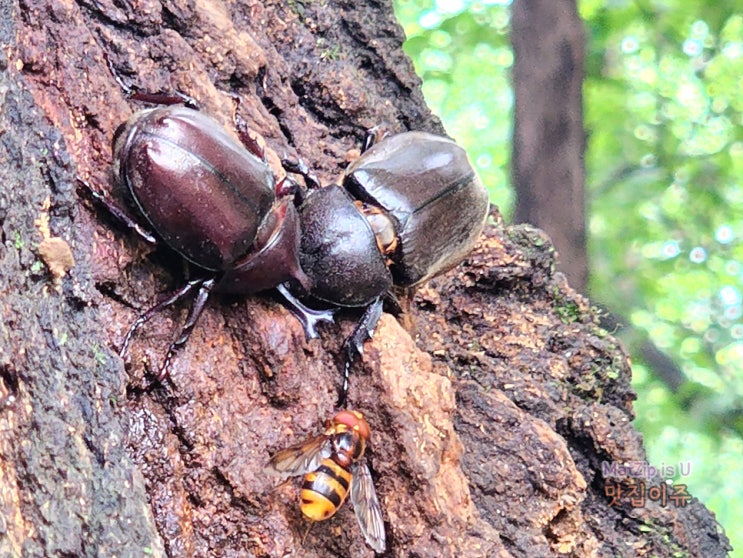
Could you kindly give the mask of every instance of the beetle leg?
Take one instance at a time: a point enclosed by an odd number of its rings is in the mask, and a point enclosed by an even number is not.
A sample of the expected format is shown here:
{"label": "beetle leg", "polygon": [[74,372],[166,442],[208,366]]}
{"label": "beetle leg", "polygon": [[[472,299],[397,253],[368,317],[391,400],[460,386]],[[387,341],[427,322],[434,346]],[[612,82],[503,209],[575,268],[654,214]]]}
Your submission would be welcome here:
{"label": "beetle leg", "polygon": [[307,339],[318,338],[316,326],[322,322],[333,322],[337,308],[332,309],[318,310],[310,308],[301,302],[289,290],[284,283],[275,287],[285,300],[286,306],[295,316],[303,326]]}
{"label": "beetle leg", "polygon": [[353,361],[363,355],[363,346],[366,341],[372,338],[375,329],[381,317],[383,309],[383,299],[379,296],[371,304],[367,306],[359,321],[350,336],[345,340],[344,345],[345,357],[343,383],[337,404],[340,409],[345,406],[349,384],[350,370]]}
{"label": "beetle leg", "polygon": [[227,91],[227,95],[235,102],[235,110],[233,114],[233,122],[239,138],[248,151],[260,158],[264,162],[266,163],[265,150],[250,133],[246,120],[239,115],[239,110],[242,104],[242,98],[239,94]]}
{"label": "beetle leg", "polygon": [[185,322],[180,332],[179,336],[170,346],[157,377],[158,382],[167,378],[169,365],[176,351],[182,347],[187,341],[204,309],[209,297],[210,293],[217,281],[217,277],[213,277],[207,280],[201,279],[192,281],[193,287],[199,286],[199,290]]}
{"label": "beetle leg", "polygon": [[237,101],[237,106],[233,118],[234,123],[237,134],[241,142],[249,152],[256,156],[264,162],[266,162],[265,150],[259,143],[255,137],[251,135],[246,121],[237,112],[241,103],[240,97],[233,96],[233,99]]}
{"label": "beetle leg", "polygon": [[321,187],[320,181],[317,177],[301,159],[300,160],[282,159],[281,163],[285,171],[295,174],[298,174],[304,178],[306,185],[308,189],[317,189]]}
{"label": "beetle leg", "polygon": [[123,78],[121,76],[114,66],[107,52],[103,51],[103,56],[108,68],[114,79],[125,94],[128,98],[132,94],[133,90],[132,86],[124,82]]}
{"label": "beetle leg", "polygon": [[[390,291],[387,291],[383,296],[384,301],[386,304],[387,311],[393,315],[397,318],[408,312],[404,309],[397,295]],[[412,296],[412,290],[405,289],[401,291],[402,293],[409,292],[409,296]],[[410,309],[409,308],[409,303],[408,301],[406,308]]]}
{"label": "beetle leg", "polygon": [[128,99],[136,100],[150,103],[166,105],[183,104],[196,110],[200,109],[197,101],[184,93],[177,91],[173,94],[157,93],[145,93],[137,91],[135,86],[130,85],[125,82],[114,66],[108,55],[105,52],[103,55],[110,73],[113,77]]}
{"label": "beetle leg", "polygon": [[164,300],[149,309],[138,317],[131,325],[124,338],[121,348],[119,352],[119,356],[123,357],[127,351],[130,342],[134,333],[144,324],[159,312],[183,299],[195,288],[200,286],[205,281],[202,279],[197,279],[186,283],[183,287],[174,292]]}
{"label": "beetle leg", "polygon": [[96,203],[103,207],[120,223],[136,233],[142,240],[152,245],[157,245],[158,241],[151,233],[133,219],[121,208],[111,201],[109,197],[97,191],[86,181],[78,177],[76,181],[84,187],[82,191]]}
{"label": "beetle leg", "polygon": [[169,106],[171,105],[182,104],[189,108],[196,110],[200,109],[199,103],[192,97],[182,92],[178,91],[171,93],[165,93],[161,92],[155,93],[149,93],[132,90],[126,94],[129,99],[153,104]]}
{"label": "beetle leg", "polygon": [[300,205],[306,196],[299,184],[295,180],[288,176],[286,176],[276,184],[275,192],[277,197],[279,198],[287,196],[295,196],[295,205]]}
{"label": "beetle leg", "polygon": [[382,140],[389,135],[389,132],[386,130],[384,125],[377,125],[367,130],[365,140],[361,152],[362,154],[368,150],[374,145]]}

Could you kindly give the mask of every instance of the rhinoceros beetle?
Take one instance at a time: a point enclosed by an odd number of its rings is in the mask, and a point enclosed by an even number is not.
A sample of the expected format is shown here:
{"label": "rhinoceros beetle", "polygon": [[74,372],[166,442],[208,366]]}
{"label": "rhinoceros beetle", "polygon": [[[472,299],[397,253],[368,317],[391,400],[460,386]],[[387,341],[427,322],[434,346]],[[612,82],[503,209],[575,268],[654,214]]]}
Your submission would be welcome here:
{"label": "rhinoceros beetle", "polygon": [[312,174],[303,165],[287,166],[293,171],[303,175],[311,190],[299,208],[301,235],[300,264],[312,284],[311,296],[339,306],[366,307],[361,319],[345,344],[347,353],[341,402],[346,394],[350,362],[363,351],[363,342],[370,337],[381,315],[383,300],[394,286],[413,287],[458,265],[472,249],[483,228],[489,207],[488,196],[461,147],[449,139],[424,132],[407,132],[388,137],[373,145],[374,133],[370,135],[362,155],[346,169],[341,184],[321,188]]}
{"label": "rhinoceros beetle", "polygon": [[313,296],[341,306],[365,306],[389,290],[392,286],[413,287],[456,266],[470,252],[483,227],[489,206],[487,193],[470,165],[464,150],[450,139],[423,132],[406,132],[386,138],[367,149],[345,172],[341,186],[334,185],[319,189],[316,185],[299,209],[301,228],[300,264],[313,284]]}
{"label": "rhinoceros beetle", "polygon": [[[277,182],[257,145],[246,133],[240,134],[241,144],[208,116],[180,104],[136,112],[114,135],[114,179],[131,203],[166,244],[199,270],[201,275],[137,318],[126,334],[121,350],[123,355],[135,330],[158,312],[197,290],[196,298],[179,335],[170,347],[158,377],[163,380],[174,352],[186,342],[212,290],[243,295],[277,287],[311,336],[318,321],[331,320],[336,307],[364,307],[363,315],[345,345],[347,350],[341,402],[345,399],[350,363],[359,354],[381,315],[383,301],[393,286],[412,287],[457,265],[475,245],[488,211],[488,197],[462,149],[450,139],[420,132],[398,134],[366,146],[363,155],[346,170],[341,185],[322,187],[304,164],[285,162],[287,170],[303,175],[309,191],[296,192],[296,183]],[[105,197],[89,189],[119,219],[150,243],[156,239]],[[313,310],[296,298],[314,298],[332,306],[327,310]]]}
{"label": "rhinoceros beetle", "polygon": [[[117,129],[113,141],[113,179],[160,240],[199,270],[199,275],[136,319],[125,336],[120,353],[124,354],[135,331],[157,313],[197,290],[195,300],[179,335],[171,345],[157,377],[163,380],[175,351],[186,342],[204,308],[212,290],[233,294],[250,294],[288,283],[305,292],[311,290],[311,283],[299,264],[300,225],[293,197],[294,185],[276,181],[257,144],[250,136],[240,135],[241,143],[211,118],[188,106],[172,105],[139,111]],[[105,197],[86,184],[89,192],[115,216],[149,243],[157,243],[157,238]],[[332,320],[332,312],[308,309],[297,302],[293,309],[299,316],[310,336],[317,321]],[[283,291],[290,305],[295,301],[287,291]],[[147,99],[160,99],[148,94]],[[170,96],[161,102],[170,102]]]}

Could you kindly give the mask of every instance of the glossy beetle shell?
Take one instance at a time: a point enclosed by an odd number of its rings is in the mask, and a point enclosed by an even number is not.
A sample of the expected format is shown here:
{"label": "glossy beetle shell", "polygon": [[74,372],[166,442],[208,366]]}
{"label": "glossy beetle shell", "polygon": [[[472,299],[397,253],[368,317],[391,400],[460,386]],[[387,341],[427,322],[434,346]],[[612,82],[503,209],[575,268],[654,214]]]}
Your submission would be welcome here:
{"label": "glossy beetle shell", "polygon": [[406,132],[382,140],[367,151],[347,169],[343,185],[356,198],[384,209],[395,219],[400,247],[391,267],[395,285],[413,286],[450,269],[462,261],[471,250],[480,235],[486,219],[489,205],[487,193],[469,162],[465,151],[454,142],[446,138],[422,132]]}
{"label": "glossy beetle shell", "polygon": [[336,184],[312,192],[299,209],[302,233],[300,253],[300,263],[312,282],[312,295],[320,299],[343,306],[364,306],[391,288],[392,278],[383,255],[379,251],[374,234],[369,224],[346,191]]}
{"label": "glossy beetle shell", "polygon": [[186,259],[207,270],[222,271],[233,267],[234,262],[250,250],[264,217],[270,210],[275,198],[274,189],[275,180],[268,166],[250,152],[213,120],[200,112],[181,106],[170,106],[141,111],[131,118],[116,138],[114,148],[115,176],[127,189],[135,205],[162,239]]}
{"label": "glossy beetle shell", "polygon": [[[284,198],[277,202],[264,221],[254,245],[255,249],[236,262],[234,267],[226,271],[217,286],[219,292],[236,294],[251,293],[271,289],[284,282],[293,279],[307,291],[311,288],[310,280],[301,268],[298,257],[300,245],[300,226],[298,214],[291,198]],[[265,233],[266,237],[260,234]]]}
{"label": "glossy beetle shell", "polygon": [[118,130],[114,140],[114,176],[151,226],[168,245],[190,262],[206,270],[225,273],[218,286],[218,290],[236,293],[249,293],[271,288],[293,277],[306,287],[310,285],[298,264],[299,234],[298,216],[289,199],[276,200],[276,181],[269,167],[212,119],[198,111],[182,106],[168,106],[137,112]]}

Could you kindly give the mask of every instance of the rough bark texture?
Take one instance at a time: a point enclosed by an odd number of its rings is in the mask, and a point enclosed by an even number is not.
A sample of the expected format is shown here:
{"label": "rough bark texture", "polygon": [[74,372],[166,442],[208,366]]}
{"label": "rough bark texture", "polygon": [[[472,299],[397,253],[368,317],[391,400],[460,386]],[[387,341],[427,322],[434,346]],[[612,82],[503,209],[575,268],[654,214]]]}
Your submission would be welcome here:
{"label": "rough bark texture", "polygon": [[514,3],[511,36],[514,53],[514,78],[515,112],[512,176],[516,193],[515,222],[535,224],[549,234],[560,254],[560,268],[567,276],[571,287],[585,294],[588,271],[586,260],[584,142],[582,102],[584,35],[575,0],[520,0]]}
{"label": "rough bark texture", "polygon": [[[298,509],[296,484],[276,485],[262,470],[270,454],[315,433],[334,410],[341,342],[354,323],[351,311],[317,340],[306,341],[297,321],[268,295],[211,302],[163,387],[150,382],[183,313],[168,312],[151,321],[135,339],[127,367],[114,353],[130,322],[161,293],[181,282],[178,265],[119,230],[81,201],[75,190],[76,174],[108,190],[112,133],[140,104],[129,102],[107,68],[106,56],[126,81],[148,91],[178,89],[198,99],[206,111],[231,127],[234,93],[241,97],[240,113],[267,142],[271,162],[285,154],[302,156],[328,181],[338,176],[368,126],[385,121],[394,129],[442,130],[424,105],[412,67],[400,49],[402,34],[387,3],[138,2],[32,0],[1,4],[0,227],[0,556],[343,557],[371,556],[348,505],[303,538],[307,525]],[[626,500],[610,506],[600,462],[644,460],[641,439],[632,426],[630,371],[625,353],[597,326],[591,307],[554,272],[554,250],[542,234],[527,226],[505,227],[496,214],[481,243],[465,264],[419,291],[410,312],[417,327],[416,341],[386,314],[351,380],[350,405],[366,413],[375,432],[369,456],[387,527],[387,557],[556,556],[723,556],[728,543],[709,512],[696,499],[683,508],[652,503],[633,509]]]}

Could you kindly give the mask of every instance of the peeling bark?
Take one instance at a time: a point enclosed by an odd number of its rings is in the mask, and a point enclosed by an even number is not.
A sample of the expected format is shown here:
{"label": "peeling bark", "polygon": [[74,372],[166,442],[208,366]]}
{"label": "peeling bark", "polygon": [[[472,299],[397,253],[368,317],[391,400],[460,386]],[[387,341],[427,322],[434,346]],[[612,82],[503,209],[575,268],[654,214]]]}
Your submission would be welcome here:
{"label": "peeling bark", "polygon": [[[30,0],[2,7],[1,38],[0,237],[0,556],[157,556],[188,557],[371,556],[348,505],[303,538],[307,526],[297,506],[297,485],[276,486],[262,470],[270,454],[315,432],[334,410],[341,342],[353,327],[354,312],[347,312],[317,340],[306,341],[299,323],[269,295],[211,301],[188,344],[177,356],[164,387],[150,382],[185,308],[158,316],[135,337],[127,366],[114,353],[127,327],[142,309],[182,280],[178,265],[114,227],[80,200],[75,190],[76,175],[110,191],[110,140],[115,128],[141,105],[128,101],[107,66],[106,57],[126,82],[148,91],[182,91],[199,100],[204,110],[231,128],[234,94],[241,96],[240,114],[265,141],[272,164],[285,155],[302,156],[329,184],[354,155],[367,127],[385,121],[394,129],[443,130],[422,101],[418,81],[400,48],[403,37],[387,3],[135,2]],[[696,499],[685,507],[609,505],[600,462],[645,459],[641,439],[631,425],[633,397],[628,359],[615,340],[599,329],[590,306],[555,273],[553,248],[542,234],[526,226],[505,227],[496,213],[481,243],[464,265],[418,291],[410,312],[417,329],[415,339],[386,314],[351,381],[350,401],[372,424],[371,464],[388,531],[387,556],[672,556],[679,551],[695,556],[724,556],[727,542],[710,513]],[[38,245],[51,238],[70,247],[74,265],[68,272],[47,270],[48,258]]]}

